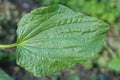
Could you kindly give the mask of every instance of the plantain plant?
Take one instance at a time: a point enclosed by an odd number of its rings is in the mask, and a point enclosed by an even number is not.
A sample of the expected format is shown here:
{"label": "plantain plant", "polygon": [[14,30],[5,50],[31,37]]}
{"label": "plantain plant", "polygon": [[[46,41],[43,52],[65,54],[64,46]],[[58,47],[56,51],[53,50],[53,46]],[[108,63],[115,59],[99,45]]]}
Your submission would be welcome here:
{"label": "plantain plant", "polygon": [[78,63],[82,63],[92,56],[100,51],[102,47],[106,37],[106,33],[108,32],[109,28],[108,24],[101,20],[87,16],[79,12],[76,12],[70,9],[69,8],[59,4],[54,4],[56,5],[53,5],[36,9],[29,13],[23,16],[23,17],[18,24],[17,33],[17,39],[16,43],[8,45],[0,45],[0,48],[6,48],[17,47],[16,51],[17,55],[16,61],[18,65],[31,72],[37,77],[43,77],[49,75],[51,75],[57,72],[66,68],[74,67],[74,65]]}

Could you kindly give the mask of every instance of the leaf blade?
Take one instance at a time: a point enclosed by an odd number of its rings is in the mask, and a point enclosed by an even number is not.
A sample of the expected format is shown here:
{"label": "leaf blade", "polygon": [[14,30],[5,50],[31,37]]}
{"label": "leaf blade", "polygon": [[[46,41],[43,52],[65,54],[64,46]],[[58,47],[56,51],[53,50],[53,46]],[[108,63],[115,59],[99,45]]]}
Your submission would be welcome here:
{"label": "leaf blade", "polygon": [[108,25],[104,22],[95,18],[93,18],[86,16],[81,13],[75,12],[68,8],[62,5],[55,5],[43,8],[42,8],[35,10],[28,14],[23,17],[18,25],[17,33],[18,37],[17,44],[18,44],[17,49],[18,56],[17,57],[17,64],[23,67],[34,74],[35,76],[39,77],[49,75],[69,67],[73,67],[76,64],[85,61],[87,57],[89,57],[99,52],[102,47],[104,41],[106,36],[106,34],[109,29]]}
{"label": "leaf blade", "polygon": [[0,79],[3,80],[14,80],[8,75],[7,75],[0,67]]}

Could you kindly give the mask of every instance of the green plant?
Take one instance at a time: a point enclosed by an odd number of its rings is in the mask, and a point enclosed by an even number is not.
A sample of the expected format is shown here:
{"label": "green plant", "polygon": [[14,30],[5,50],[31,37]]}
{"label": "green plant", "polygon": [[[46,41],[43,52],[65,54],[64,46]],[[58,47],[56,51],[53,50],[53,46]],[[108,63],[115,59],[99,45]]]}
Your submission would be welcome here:
{"label": "green plant", "polygon": [[119,12],[119,8],[120,10],[119,6],[120,2],[119,0],[37,0],[38,2],[39,3],[43,5],[49,5],[57,3],[63,4],[70,7],[71,8],[76,11],[80,11],[88,15],[94,16],[104,20],[110,23],[111,23],[115,22],[120,15]]}
{"label": "green plant", "polygon": [[14,80],[9,76],[8,76],[0,67],[0,80]]}
{"label": "green plant", "polygon": [[6,48],[17,47],[17,64],[29,71],[33,73],[36,77],[41,77],[52,74],[59,71],[69,67],[73,67],[74,65],[78,63],[82,63],[88,59],[89,57],[94,55],[94,54],[99,52],[102,47],[105,40],[106,34],[109,29],[109,28],[108,24],[107,24],[101,20],[87,16],[79,12],[76,12],[62,5],[56,5],[58,4],[46,7],[40,8],[39,8],[27,14],[22,18],[18,24],[17,35],[17,41],[15,44],[5,45],[0,45],[0,48]]}
{"label": "green plant", "polygon": [[[15,60],[15,55],[11,53],[3,52],[5,51],[0,51],[0,62],[11,61]],[[7,60],[6,61],[6,59],[7,59]]]}
{"label": "green plant", "polygon": [[120,44],[118,47],[118,55],[117,55],[114,57],[113,58],[109,63],[108,68],[111,70],[118,72],[120,72]]}

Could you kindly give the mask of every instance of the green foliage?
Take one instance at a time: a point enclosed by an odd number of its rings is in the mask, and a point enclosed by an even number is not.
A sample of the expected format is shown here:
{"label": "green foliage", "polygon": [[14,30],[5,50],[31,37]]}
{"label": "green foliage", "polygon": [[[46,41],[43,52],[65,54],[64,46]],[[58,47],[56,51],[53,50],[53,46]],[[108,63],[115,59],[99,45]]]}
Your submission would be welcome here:
{"label": "green foliage", "polygon": [[97,58],[98,60],[97,59],[97,63],[99,67],[100,68],[107,68],[105,69],[109,68],[107,67],[109,63],[107,62],[109,62],[108,51],[104,51],[103,54],[98,56]]}
{"label": "green foliage", "polygon": [[1,60],[7,56],[7,55],[0,51],[0,61],[3,61]]}
{"label": "green foliage", "polygon": [[106,34],[109,29],[108,25],[104,22],[98,19],[90,17],[78,12],[76,12],[62,5],[54,5],[46,7],[40,8],[39,8],[24,16],[20,21],[18,25],[17,34],[18,38],[17,39],[17,64],[23,67],[27,70],[31,72],[36,76],[39,77],[49,75],[69,67],[73,67],[75,64],[84,62],[87,58],[99,52],[102,47],[105,40]]}
{"label": "green foliage", "polygon": [[116,23],[114,25],[114,32],[113,30],[114,35],[119,37],[120,35],[120,22]]}
{"label": "green foliage", "polygon": [[83,64],[84,68],[87,70],[94,68],[93,67],[92,60],[90,59],[84,63]]}
{"label": "green foliage", "polygon": [[99,79],[95,76],[97,75],[91,75],[86,77],[88,78],[85,80],[97,80]]}
{"label": "green foliage", "polygon": [[14,80],[9,76],[1,69],[0,70],[0,80]]}
{"label": "green foliage", "polygon": [[4,16],[0,16],[0,21],[1,23],[4,19]]}
{"label": "green foliage", "polygon": [[117,56],[110,61],[108,67],[109,69],[120,73],[120,45],[118,45],[118,56]]}
{"label": "green foliage", "polygon": [[13,53],[9,53],[1,51],[0,52],[0,62],[8,61],[12,61],[15,60],[15,55],[11,54]]}
{"label": "green foliage", "polygon": [[81,80],[79,75],[77,74],[79,73],[74,73],[76,72],[69,74],[66,79],[67,80]]}
{"label": "green foliage", "polygon": [[115,18],[120,17],[120,12],[119,14],[120,5],[119,7],[120,1],[118,0],[98,0],[100,1],[96,0],[38,0],[39,2],[40,3],[44,5],[56,4],[57,3],[63,4],[67,6],[68,6],[74,10],[83,12],[84,13],[89,15],[94,16],[107,21],[111,23],[112,23],[117,19]]}
{"label": "green foliage", "polygon": [[117,57],[113,59],[112,60],[109,64],[108,67],[110,70],[113,70],[117,72],[120,72],[120,57]]}

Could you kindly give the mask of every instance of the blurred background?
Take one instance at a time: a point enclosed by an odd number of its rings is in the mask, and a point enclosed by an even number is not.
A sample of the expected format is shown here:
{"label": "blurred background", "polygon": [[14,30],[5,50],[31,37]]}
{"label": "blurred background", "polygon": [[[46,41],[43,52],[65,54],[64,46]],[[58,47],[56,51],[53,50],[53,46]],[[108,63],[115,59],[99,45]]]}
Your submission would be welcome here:
{"label": "blurred background", "polygon": [[0,0],[0,43],[5,44],[14,43],[16,40],[16,34],[17,24],[22,16],[27,13],[36,8],[49,5],[56,4],[58,3],[61,4],[65,5],[76,11],[78,11],[90,16],[95,17],[96,17],[103,20],[109,24],[111,28],[107,35],[106,46],[104,46],[100,53],[99,53],[93,57],[88,61],[83,64],[77,64],[74,68],[65,70],[55,74],[55,75],[48,76],[44,78],[37,78],[33,76],[33,75],[22,68],[16,65],[16,57],[15,59],[16,53],[14,48],[10,49],[0,50],[0,80],[120,80],[120,0]]}

